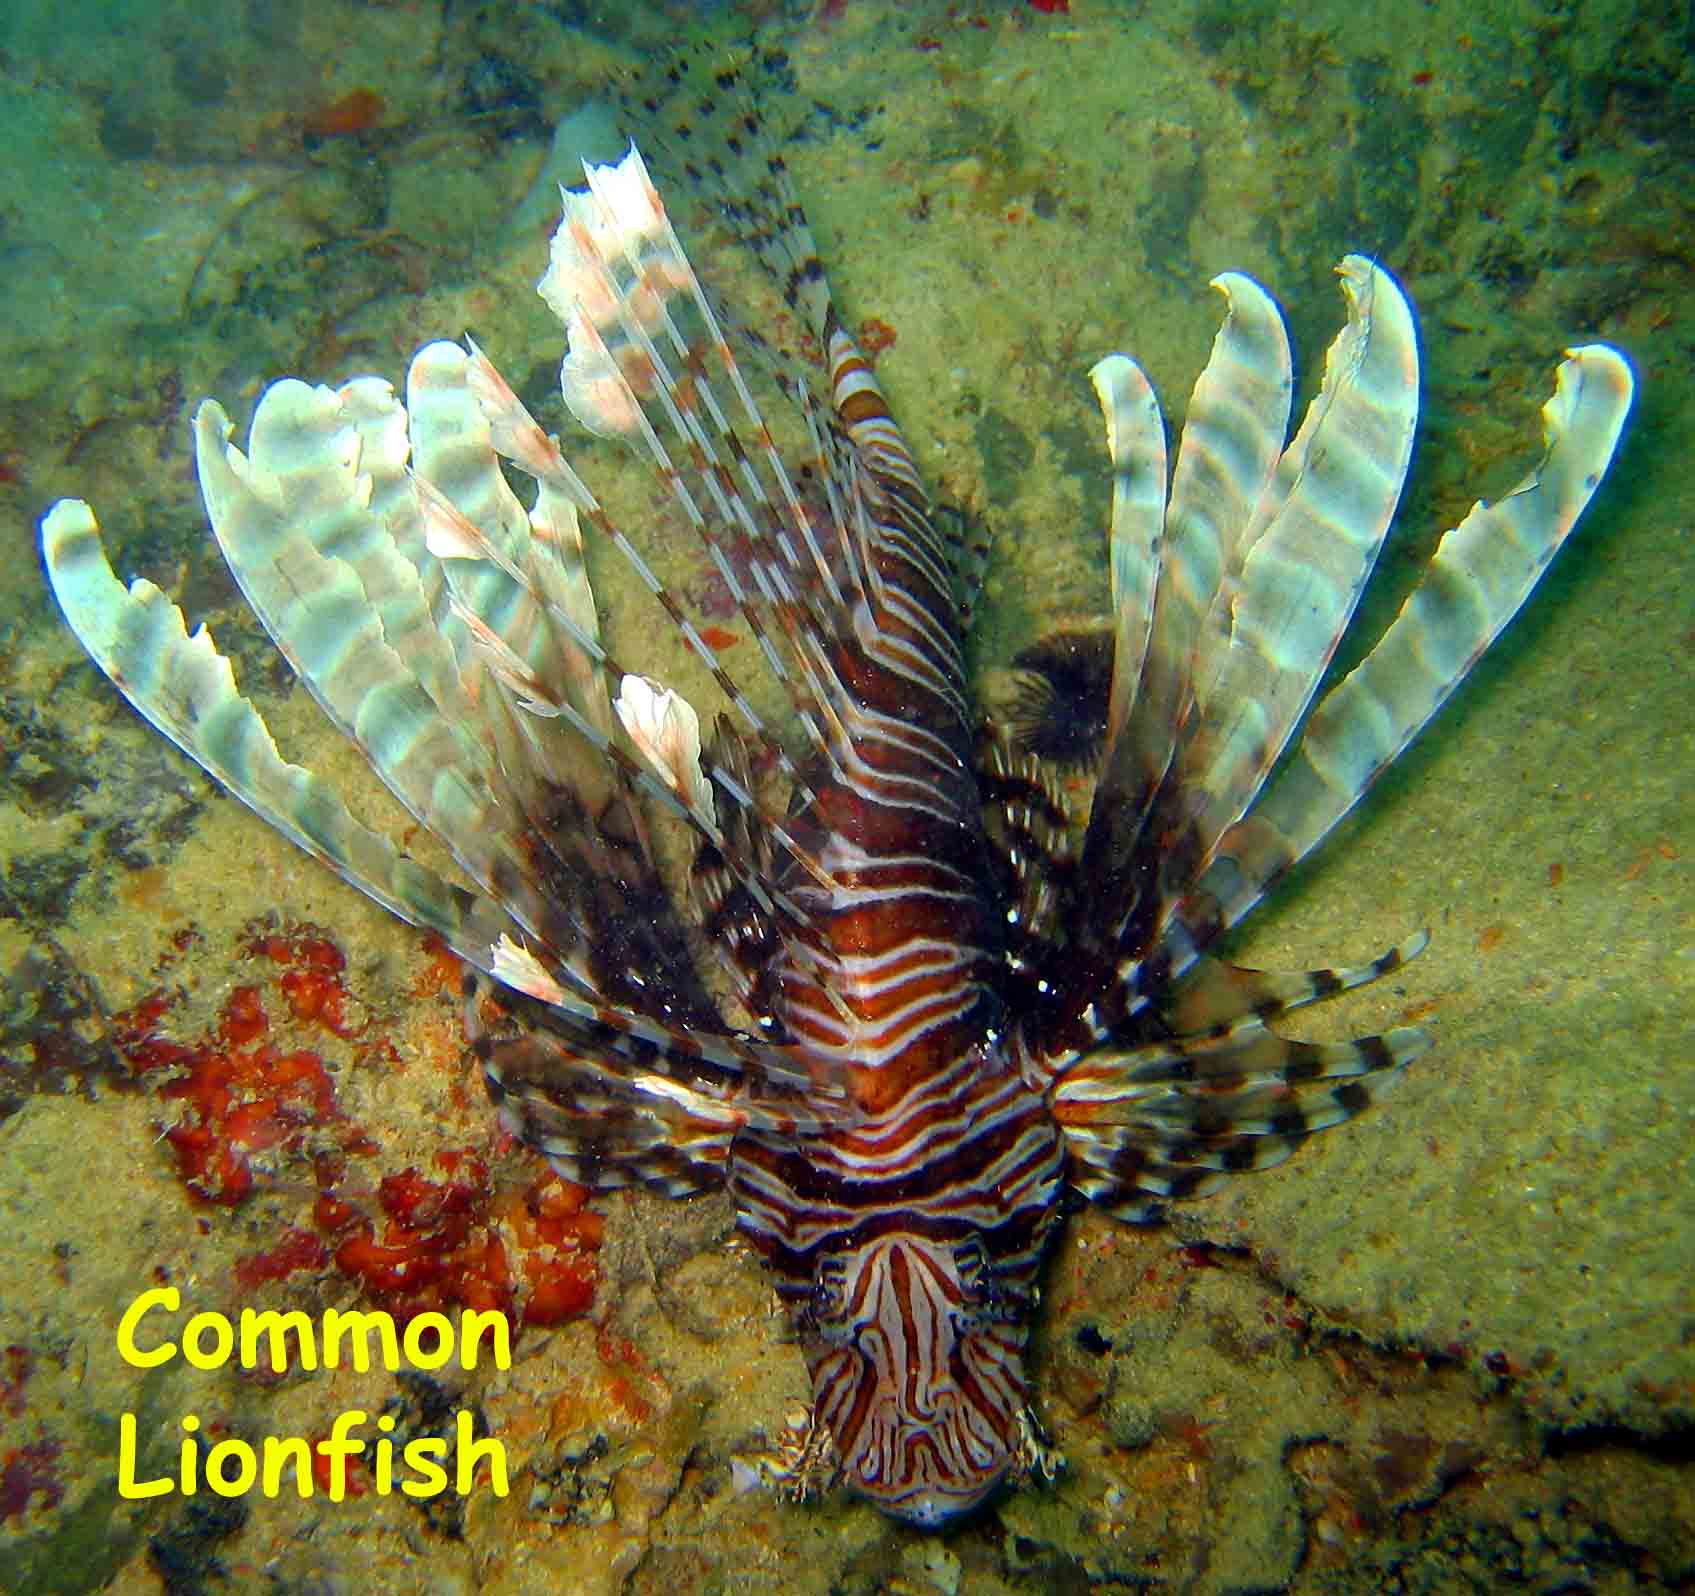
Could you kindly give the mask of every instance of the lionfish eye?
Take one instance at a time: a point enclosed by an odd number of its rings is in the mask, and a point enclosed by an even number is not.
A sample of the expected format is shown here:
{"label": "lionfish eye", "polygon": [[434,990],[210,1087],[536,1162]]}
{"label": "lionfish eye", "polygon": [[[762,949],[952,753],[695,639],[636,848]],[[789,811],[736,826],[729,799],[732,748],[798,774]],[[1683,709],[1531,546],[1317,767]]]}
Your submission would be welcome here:
{"label": "lionfish eye", "polygon": [[817,1329],[829,1339],[845,1330],[847,1272],[845,1262],[836,1256],[820,1260],[817,1268],[808,1305],[809,1315]]}
{"label": "lionfish eye", "polygon": [[973,1333],[1003,1315],[999,1283],[991,1269],[986,1251],[979,1237],[971,1237],[957,1245],[954,1253],[956,1269],[964,1295],[961,1304],[950,1316],[955,1333],[961,1335]]}
{"label": "lionfish eye", "polygon": [[964,1296],[962,1308],[976,1317],[980,1317],[982,1310],[989,1308],[997,1293],[997,1282],[981,1239],[973,1236],[955,1248],[955,1263]]}

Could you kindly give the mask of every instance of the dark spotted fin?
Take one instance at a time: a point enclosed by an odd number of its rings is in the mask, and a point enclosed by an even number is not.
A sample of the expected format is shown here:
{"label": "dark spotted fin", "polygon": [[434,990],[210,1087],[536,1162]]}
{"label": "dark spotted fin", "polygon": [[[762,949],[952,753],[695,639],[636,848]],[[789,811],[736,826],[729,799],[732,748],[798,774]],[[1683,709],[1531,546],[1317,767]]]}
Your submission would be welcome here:
{"label": "dark spotted fin", "polygon": [[1101,1049],[1063,1074],[1050,1101],[1066,1139],[1072,1187],[1129,1222],[1157,1219],[1167,1202],[1208,1195],[1235,1173],[1269,1168],[1287,1159],[1306,1138],[1356,1116],[1383,1096],[1404,1067],[1428,1048],[1430,1037],[1412,1028],[1340,1044],[1301,1043],[1278,1037],[1252,1016],[1219,1035],[1157,1042],[1123,1052]]}
{"label": "dark spotted fin", "polygon": [[466,1029],[503,1123],[512,1134],[544,1155],[564,1177],[601,1192],[638,1184],[668,1196],[687,1195],[721,1185],[733,1137],[750,1129],[794,1136],[821,1129],[826,1119],[819,1094],[782,1084],[750,1055],[738,1066],[726,1067],[721,1051],[692,1035],[641,1035],[562,1012],[556,1004],[530,1000],[485,981],[473,983],[466,999]]}
{"label": "dark spotted fin", "polygon": [[782,53],[710,42],[651,65],[628,81],[621,98],[628,132],[650,159],[656,178],[677,202],[693,196],[703,226],[727,226],[764,273],[814,344],[806,351],[783,337],[753,333],[760,346],[781,346],[789,357],[802,356],[821,372],[833,299],[811,229],[788,170],[784,147],[794,130],[782,120],[773,121],[771,108],[791,105],[789,96],[764,92],[787,67]]}
{"label": "dark spotted fin", "polygon": [[[885,497],[894,497],[923,521],[925,553],[946,596],[956,636],[968,629],[980,591],[988,537],[972,517],[934,513],[865,358],[840,315],[783,153],[792,131],[780,117],[788,98],[763,91],[781,78],[786,64],[780,53],[707,45],[645,70],[630,83],[623,98],[630,129],[680,217],[692,206],[701,236],[727,227],[764,276],[774,301],[762,314],[718,315],[743,366],[805,406],[818,442],[804,474],[795,477],[806,503],[831,531],[818,536],[831,571],[822,585],[827,611],[841,617],[844,599],[864,594],[876,578],[854,536],[855,498],[869,485],[875,518]],[[808,573],[793,574],[806,587]]]}

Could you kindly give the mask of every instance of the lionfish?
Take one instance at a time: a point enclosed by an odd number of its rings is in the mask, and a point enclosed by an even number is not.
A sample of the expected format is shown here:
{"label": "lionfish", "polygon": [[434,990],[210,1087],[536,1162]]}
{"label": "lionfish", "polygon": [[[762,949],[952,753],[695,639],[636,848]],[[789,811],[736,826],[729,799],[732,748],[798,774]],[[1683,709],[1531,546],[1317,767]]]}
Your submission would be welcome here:
{"label": "lionfish", "polygon": [[[212,643],[149,581],[117,582],[87,504],[61,500],[41,523],[47,573],[70,627],[132,705],[274,827],[396,914],[439,935],[469,965],[465,1026],[503,1123],[567,1177],[600,1191],[636,1183],[676,1196],[724,1186],[791,1315],[815,1393],[809,1415],[740,1470],[798,1499],[840,1481],[905,1521],[932,1527],[1061,1462],[1034,1415],[1024,1357],[1043,1261],[1071,1199],[1135,1222],[1286,1158],[1308,1137],[1363,1111],[1430,1042],[1410,1027],[1333,1046],[1285,1039],[1272,1025],[1301,1006],[1384,977],[1425,946],[1419,935],[1359,966],[1277,974],[1225,964],[1210,950],[1335,826],[1432,716],[1525,599],[1607,470],[1633,395],[1630,366],[1602,343],[1569,350],[1543,410],[1546,455],[1518,487],[1451,529],[1376,648],[1307,713],[1390,527],[1412,451],[1420,374],[1412,309],[1388,271],[1357,254],[1339,264],[1347,318],[1291,443],[1292,355],[1278,304],[1245,274],[1217,276],[1226,314],[1190,402],[1169,489],[1164,425],[1147,377],[1122,354],[1093,367],[1114,481],[1109,530],[1112,660],[1092,805],[1074,826],[1049,770],[976,715],[961,646],[974,593],[971,555],[933,508],[869,363],[841,322],[784,163],[733,66],[663,71],[643,109],[683,182],[708,191],[809,336],[791,353],[733,323],[696,276],[637,146],[569,192],[539,292],[565,324],[564,403],[591,432],[630,439],[727,588],[786,709],[762,715],[679,602],[475,343],[432,342],[411,361],[404,402],[376,376],[329,387],[279,380],[259,400],[244,454],[212,399],[193,418],[199,481],[215,537],[246,599],[315,699],[464,873],[451,883],[357,821],[326,780],[287,762]],[[585,565],[586,539],[625,560],[725,697],[709,734],[688,701],[617,659],[602,632]],[[785,458],[755,400],[757,371],[799,419]],[[688,871],[664,869],[660,826],[693,838]]]}

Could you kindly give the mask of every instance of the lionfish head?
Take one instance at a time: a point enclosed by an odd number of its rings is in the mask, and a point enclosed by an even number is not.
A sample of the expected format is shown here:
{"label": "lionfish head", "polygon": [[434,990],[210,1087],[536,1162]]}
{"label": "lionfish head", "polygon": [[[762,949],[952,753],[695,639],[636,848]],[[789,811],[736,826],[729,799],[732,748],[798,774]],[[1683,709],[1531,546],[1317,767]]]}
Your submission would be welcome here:
{"label": "lionfish head", "polygon": [[889,1513],[925,1527],[937,1526],[978,1506],[1007,1476],[1052,1471],[1058,1459],[1041,1445],[1029,1407],[1023,1359],[1030,1295],[1010,1292],[995,1280],[981,1244],[974,1238],[952,1243],[898,1230],[822,1258],[801,1328],[814,1388],[813,1427],[833,1442],[840,1480]]}

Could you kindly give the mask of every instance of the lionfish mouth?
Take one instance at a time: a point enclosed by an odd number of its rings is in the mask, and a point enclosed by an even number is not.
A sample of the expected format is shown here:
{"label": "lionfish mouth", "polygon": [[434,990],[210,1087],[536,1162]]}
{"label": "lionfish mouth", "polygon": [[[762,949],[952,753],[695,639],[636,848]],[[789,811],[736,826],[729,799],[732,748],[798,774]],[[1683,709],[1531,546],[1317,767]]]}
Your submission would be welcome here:
{"label": "lionfish mouth", "polygon": [[841,1476],[843,1483],[890,1515],[926,1529],[960,1521],[983,1506],[1002,1486],[1019,1473],[1017,1457],[1006,1452],[990,1463],[976,1468],[962,1467],[957,1461],[943,1464],[932,1434],[914,1430],[908,1434],[903,1465],[889,1479],[876,1460],[862,1457],[847,1464]]}
{"label": "lionfish mouth", "polygon": [[867,1491],[856,1482],[856,1486],[888,1514],[926,1530],[935,1530],[958,1522],[978,1510],[1008,1478],[1009,1468],[1005,1468],[985,1478],[977,1488],[962,1491],[956,1486],[926,1488],[891,1498]]}
{"label": "lionfish mouth", "polygon": [[[1034,1479],[1052,1482],[1064,1464],[1061,1454],[1047,1443],[1028,1405],[1017,1414],[1015,1445],[993,1462],[976,1470],[961,1467],[957,1461],[939,1472],[930,1469],[929,1476],[910,1466],[913,1447],[907,1447],[909,1464],[903,1485],[892,1490],[880,1481],[868,1481],[850,1469],[845,1477],[850,1486],[877,1504],[885,1513],[930,1530],[958,1522],[980,1509],[1005,1486]],[[933,1440],[926,1437],[925,1452],[935,1455]]]}

